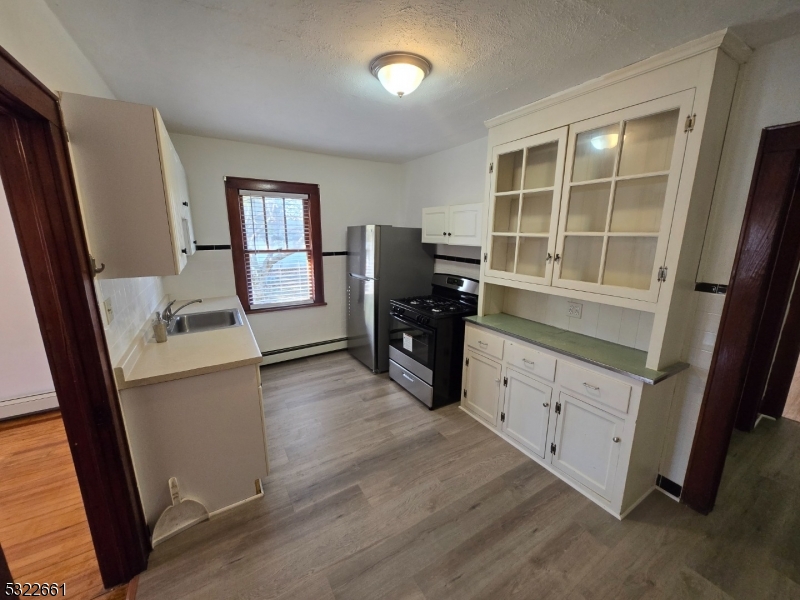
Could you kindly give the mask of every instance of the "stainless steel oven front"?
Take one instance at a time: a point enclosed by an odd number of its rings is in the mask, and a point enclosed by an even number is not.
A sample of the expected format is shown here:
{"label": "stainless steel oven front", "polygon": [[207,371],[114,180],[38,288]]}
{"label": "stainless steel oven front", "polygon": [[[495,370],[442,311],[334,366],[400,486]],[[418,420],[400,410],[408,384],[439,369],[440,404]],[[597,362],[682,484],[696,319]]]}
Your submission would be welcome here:
{"label": "stainless steel oven front", "polygon": [[391,314],[389,348],[390,358],[430,386],[433,384],[433,374],[435,355],[436,332],[434,328],[422,325],[405,316]]}

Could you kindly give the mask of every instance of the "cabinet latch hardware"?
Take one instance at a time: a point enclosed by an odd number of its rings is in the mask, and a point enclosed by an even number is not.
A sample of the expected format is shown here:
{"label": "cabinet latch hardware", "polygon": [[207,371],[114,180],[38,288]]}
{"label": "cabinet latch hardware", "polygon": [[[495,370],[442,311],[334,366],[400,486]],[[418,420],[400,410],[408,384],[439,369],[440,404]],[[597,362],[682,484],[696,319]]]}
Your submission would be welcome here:
{"label": "cabinet latch hardware", "polygon": [[490,163],[489,172],[490,174],[493,173],[493,162]]}
{"label": "cabinet latch hardware", "polygon": [[99,274],[103,272],[104,271],[106,266],[105,263],[100,263],[100,264],[99,268],[96,261],[94,257],[90,255],[91,267],[92,267],[93,275]]}
{"label": "cabinet latch hardware", "polygon": [[505,413],[503,412],[501,412],[501,422],[504,422],[505,420]]}
{"label": "cabinet latch hardware", "polygon": [[486,263],[487,261],[488,253],[484,253],[483,258],[483,262]]}
{"label": "cabinet latch hardware", "polygon": [[467,391],[465,388],[463,391],[463,397],[466,398],[467,398]]}
{"label": "cabinet latch hardware", "polygon": [[696,119],[696,114],[690,114],[689,116],[688,114],[685,123],[685,132],[689,132],[693,131],[695,125]]}
{"label": "cabinet latch hardware", "polygon": [[551,454],[555,455],[556,453],[556,449],[557,447],[555,443],[551,443],[550,448],[550,450]]}
{"label": "cabinet latch hardware", "polygon": [[561,259],[561,255],[560,254],[556,254],[554,260],[554,262],[558,263]]}
{"label": "cabinet latch hardware", "polygon": [[190,206],[189,205],[188,202],[184,201],[183,203],[182,201],[182,205],[186,207]]}
{"label": "cabinet latch hardware", "polygon": [[509,378],[505,377],[503,379],[504,386],[507,387],[508,385],[508,379]]}
{"label": "cabinet latch hardware", "polygon": [[657,280],[660,282],[665,282],[667,279],[668,269],[665,265],[664,267],[659,267]]}
{"label": "cabinet latch hardware", "polygon": [[548,252],[546,258],[546,262],[548,262],[549,263],[552,259],[553,258],[551,253]]}
{"label": "cabinet latch hardware", "polygon": [[467,358],[466,361],[465,365],[468,367],[469,365],[469,358]]}
{"label": "cabinet latch hardware", "polygon": [[556,403],[555,412],[557,414],[561,414],[561,403],[559,402]]}

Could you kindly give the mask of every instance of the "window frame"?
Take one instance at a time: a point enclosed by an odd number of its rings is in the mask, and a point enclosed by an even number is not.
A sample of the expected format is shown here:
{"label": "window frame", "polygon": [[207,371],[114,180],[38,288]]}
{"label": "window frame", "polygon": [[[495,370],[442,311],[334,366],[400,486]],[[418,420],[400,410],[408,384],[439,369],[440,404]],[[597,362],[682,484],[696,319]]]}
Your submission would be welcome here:
{"label": "window frame", "polygon": [[[251,314],[325,306],[322,252],[319,185],[315,184],[233,177],[227,176],[225,180],[225,190],[236,290],[245,312]],[[313,273],[313,295],[312,302],[301,304],[291,304],[265,307],[251,308],[249,301],[250,295],[247,280],[246,261],[242,231],[242,218],[239,190],[250,190],[262,192],[304,194],[308,195],[312,263]]]}

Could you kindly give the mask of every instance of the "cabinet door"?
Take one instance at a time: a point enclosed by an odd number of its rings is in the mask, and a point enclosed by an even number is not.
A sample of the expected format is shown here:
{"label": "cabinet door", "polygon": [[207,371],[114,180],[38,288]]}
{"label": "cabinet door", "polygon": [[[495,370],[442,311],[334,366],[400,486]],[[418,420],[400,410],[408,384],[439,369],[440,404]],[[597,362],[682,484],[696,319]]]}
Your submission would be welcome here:
{"label": "cabinet door", "polygon": [[487,274],[513,280],[544,284],[550,284],[552,275],[568,128],[564,127],[499,146],[494,149],[492,190],[489,223]]}
{"label": "cabinet door", "polygon": [[606,499],[610,499],[614,483],[619,455],[624,422],[616,417],[562,392],[559,396],[559,406],[555,407],[558,413],[554,439],[553,466]]}
{"label": "cabinet door", "polygon": [[482,242],[482,217],[484,206],[481,202],[476,204],[456,205],[449,206],[449,213],[448,244],[454,245],[475,246],[481,246]]}
{"label": "cabinet door", "polygon": [[181,179],[185,183],[185,175],[181,164],[162,119],[157,109],[153,109],[155,120],[157,124],[159,151],[162,164],[167,216],[169,222],[177,272],[180,273],[186,264],[190,249],[188,240],[189,232],[183,217],[184,201],[188,204],[188,197],[184,200],[182,192],[183,188]]}
{"label": "cabinet door", "polygon": [[466,407],[474,414],[496,427],[499,415],[501,380],[501,365],[471,351],[467,351],[465,389],[466,394],[462,399]]}
{"label": "cabinet door", "polygon": [[537,455],[544,458],[545,454],[552,388],[518,372],[513,369],[507,368],[504,380],[505,390],[505,398],[503,412],[502,430],[511,437]]}
{"label": "cabinet door", "polygon": [[422,243],[430,243],[447,244],[447,235],[449,224],[449,208],[446,206],[425,208],[422,211]]}
{"label": "cabinet door", "polygon": [[685,119],[691,112],[695,91],[690,90],[571,125],[554,272],[552,285],[654,302],[657,301],[661,283],[659,275],[665,259],[688,134],[685,130]]}

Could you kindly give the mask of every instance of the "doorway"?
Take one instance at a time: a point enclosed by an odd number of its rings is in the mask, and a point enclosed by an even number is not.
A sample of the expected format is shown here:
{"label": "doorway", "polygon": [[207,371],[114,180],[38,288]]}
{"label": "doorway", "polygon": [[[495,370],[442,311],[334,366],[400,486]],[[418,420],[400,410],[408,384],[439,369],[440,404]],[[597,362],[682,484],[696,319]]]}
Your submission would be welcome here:
{"label": "doorway", "polygon": [[[0,173],[57,396],[71,460],[85,510],[92,546],[105,588],[127,582],[145,568],[150,542],[140,506],[103,333],[71,170],[67,159],[65,137],[56,96],[0,47]],[[0,575],[8,579],[7,548],[0,555]]]}
{"label": "doorway", "polygon": [[681,499],[700,512],[707,513],[713,509],[734,427],[751,432],[761,414],[781,418],[791,385],[800,349],[800,298],[793,301],[793,292],[800,262],[800,122],[763,129],[732,273],[704,395]]}

